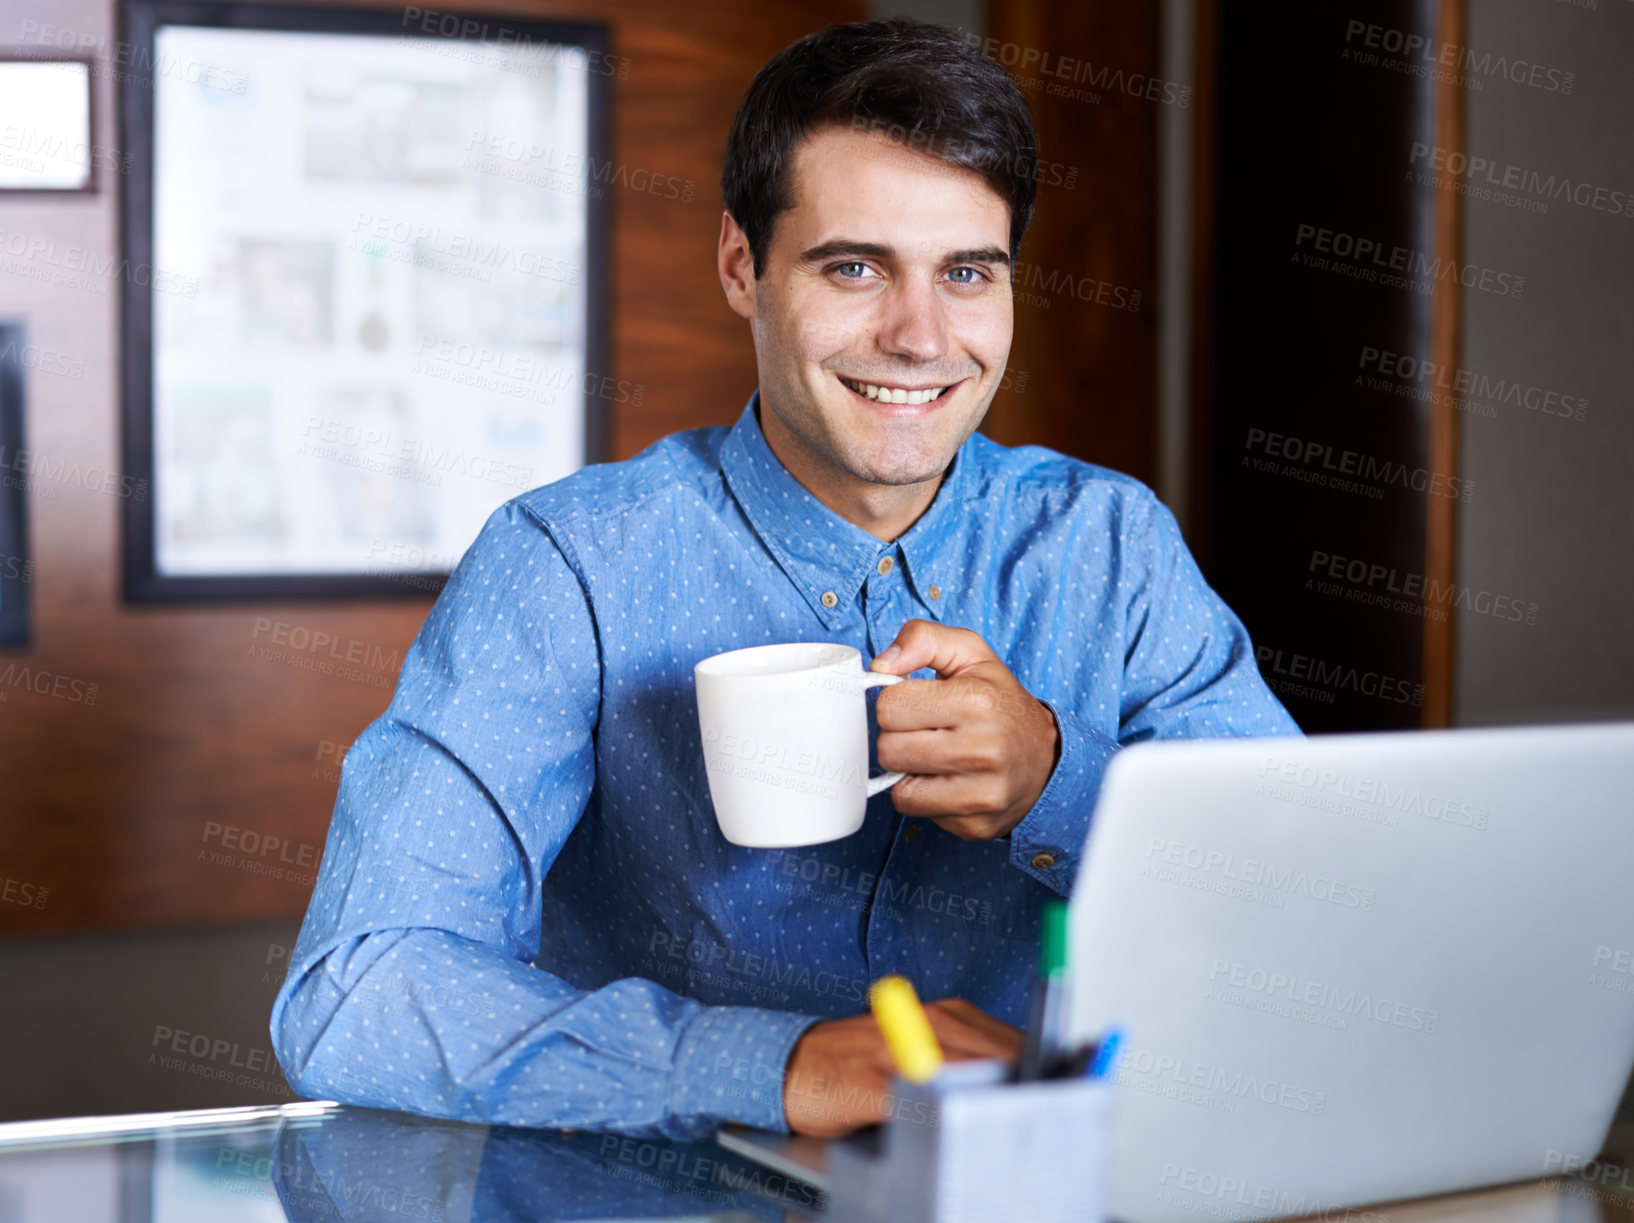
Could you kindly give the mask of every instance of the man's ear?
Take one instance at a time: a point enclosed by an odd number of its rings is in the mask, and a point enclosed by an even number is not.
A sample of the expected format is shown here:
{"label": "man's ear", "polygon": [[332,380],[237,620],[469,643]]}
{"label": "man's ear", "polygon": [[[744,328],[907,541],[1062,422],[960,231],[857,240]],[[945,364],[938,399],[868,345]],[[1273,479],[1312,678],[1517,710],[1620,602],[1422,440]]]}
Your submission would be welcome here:
{"label": "man's ear", "polygon": [[754,319],[758,314],[753,257],[748,239],[729,212],[723,211],[717,261],[718,271],[728,304],[736,313],[747,319]]}

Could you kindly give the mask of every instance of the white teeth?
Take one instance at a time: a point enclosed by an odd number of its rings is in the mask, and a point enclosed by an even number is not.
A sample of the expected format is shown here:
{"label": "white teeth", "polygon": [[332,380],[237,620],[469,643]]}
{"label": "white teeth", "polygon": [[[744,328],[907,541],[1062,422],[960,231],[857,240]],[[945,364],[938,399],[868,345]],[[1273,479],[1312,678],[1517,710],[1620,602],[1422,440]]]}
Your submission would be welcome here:
{"label": "white teeth", "polygon": [[847,379],[842,379],[850,389],[871,399],[880,402],[894,404],[917,405],[930,402],[941,396],[948,389],[944,387],[908,391],[900,388],[887,388],[872,384],[867,384]]}

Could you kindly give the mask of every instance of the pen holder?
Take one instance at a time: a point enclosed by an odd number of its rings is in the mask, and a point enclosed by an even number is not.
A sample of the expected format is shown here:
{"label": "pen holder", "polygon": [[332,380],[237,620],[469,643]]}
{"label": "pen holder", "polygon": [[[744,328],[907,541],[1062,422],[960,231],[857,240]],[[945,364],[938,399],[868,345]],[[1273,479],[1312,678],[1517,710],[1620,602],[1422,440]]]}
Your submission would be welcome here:
{"label": "pen holder", "polygon": [[829,1151],[830,1216],[838,1223],[987,1223],[995,1219],[1024,1219],[1031,1223],[1100,1223],[1104,1221],[1111,1139],[1111,1084],[1105,1079],[1072,1078],[1016,1083],[1006,1081],[1007,1068],[998,1061],[948,1063],[933,1081],[920,1086],[898,1079],[891,1119],[885,1122],[878,1156],[843,1141]]}

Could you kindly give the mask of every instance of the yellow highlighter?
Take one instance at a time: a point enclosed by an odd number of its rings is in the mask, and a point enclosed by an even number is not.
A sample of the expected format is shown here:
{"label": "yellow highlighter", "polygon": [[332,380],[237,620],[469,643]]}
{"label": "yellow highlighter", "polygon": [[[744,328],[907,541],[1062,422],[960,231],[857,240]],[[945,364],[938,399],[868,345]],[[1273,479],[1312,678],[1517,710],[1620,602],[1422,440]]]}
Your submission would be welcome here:
{"label": "yellow highlighter", "polygon": [[926,1083],[936,1077],[943,1063],[943,1055],[927,1017],[910,982],[900,974],[882,977],[870,988],[869,997],[871,1009],[881,1028],[902,1078],[916,1084]]}

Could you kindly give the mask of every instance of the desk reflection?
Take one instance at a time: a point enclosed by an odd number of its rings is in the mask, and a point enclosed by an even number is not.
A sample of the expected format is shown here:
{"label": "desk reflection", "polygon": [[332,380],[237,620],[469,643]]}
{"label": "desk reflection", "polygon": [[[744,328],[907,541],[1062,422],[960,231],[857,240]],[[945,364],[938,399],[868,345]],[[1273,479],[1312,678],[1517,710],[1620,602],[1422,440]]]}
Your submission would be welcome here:
{"label": "desk reflection", "polygon": [[[819,1217],[817,1197],[809,1187],[734,1157],[711,1142],[688,1144],[468,1125],[317,1103],[284,1106],[0,1125],[0,1223],[406,1223],[546,1223],[557,1220],[685,1219],[695,1223],[797,1223]],[[1596,1163],[1586,1175],[1354,1209],[1334,1208],[1309,1223],[1634,1223],[1634,1169]],[[1221,1223],[1232,1216],[1198,1214],[1196,1223]]]}
{"label": "desk reflection", "polygon": [[711,1142],[685,1144],[584,1133],[578,1134],[458,1125],[390,1113],[345,1108],[318,1125],[287,1124],[279,1130],[272,1179],[291,1223],[401,1223],[406,1219],[436,1220],[440,1223],[533,1223],[540,1220],[703,1217],[733,1221],[801,1219],[820,1205],[810,1187],[737,1160]]}
{"label": "desk reflection", "polygon": [[688,1144],[462,1124],[322,1103],[0,1124],[0,1223],[286,1223],[353,1221],[453,1223],[545,1223],[556,1220],[686,1219],[698,1223],[795,1223],[815,1217],[823,1203],[811,1187],[739,1159],[711,1142]]}

